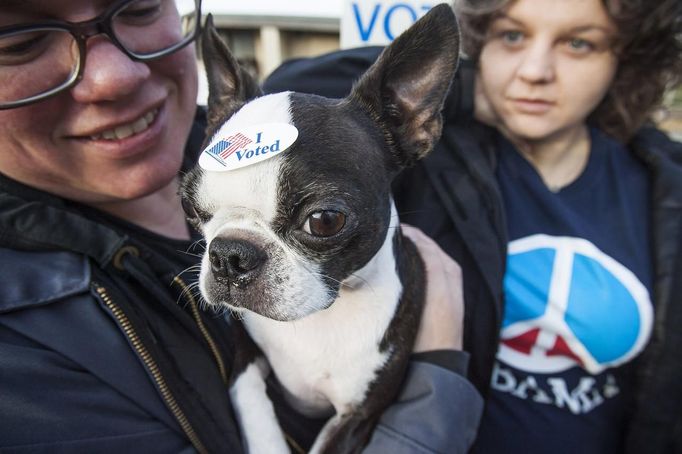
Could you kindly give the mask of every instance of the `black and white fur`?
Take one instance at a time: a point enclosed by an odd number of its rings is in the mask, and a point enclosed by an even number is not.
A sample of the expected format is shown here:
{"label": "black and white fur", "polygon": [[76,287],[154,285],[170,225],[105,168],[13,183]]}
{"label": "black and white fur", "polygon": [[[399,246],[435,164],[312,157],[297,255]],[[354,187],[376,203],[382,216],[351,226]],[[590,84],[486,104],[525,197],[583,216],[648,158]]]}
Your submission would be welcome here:
{"label": "black and white fur", "polygon": [[230,130],[255,124],[276,122],[292,124],[300,131],[297,140],[285,153],[251,166],[222,173],[195,169],[183,180],[183,203],[191,221],[203,232],[207,243],[200,274],[200,289],[206,301],[214,307],[228,307],[240,319],[234,323],[237,351],[231,386],[231,395],[250,453],[288,452],[288,448],[265,391],[265,378],[272,368],[291,405],[305,415],[332,415],[310,452],[359,452],[368,440],[379,415],[397,394],[414,341],[424,296],[424,267],[413,244],[401,235],[397,215],[390,193],[390,182],[397,172],[427,154],[439,137],[442,125],[440,112],[457,64],[459,43],[456,21],[449,5],[439,5],[398,38],[356,84],[348,97],[340,100],[289,92],[258,97],[256,85],[244,74],[217,35],[209,17],[203,41],[203,55],[209,79],[209,140],[226,122]]}

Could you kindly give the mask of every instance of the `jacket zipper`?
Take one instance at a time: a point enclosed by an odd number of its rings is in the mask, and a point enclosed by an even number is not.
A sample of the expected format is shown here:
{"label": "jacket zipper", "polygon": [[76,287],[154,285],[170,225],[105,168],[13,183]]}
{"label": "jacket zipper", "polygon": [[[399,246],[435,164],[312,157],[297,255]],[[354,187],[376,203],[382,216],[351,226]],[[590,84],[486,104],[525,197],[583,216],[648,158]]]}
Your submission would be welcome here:
{"label": "jacket zipper", "polygon": [[161,394],[164,401],[180,425],[182,429],[194,447],[199,453],[208,454],[208,451],[201,441],[172,394],[156,363],[143,343],[129,320],[121,308],[114,303],[104,287],[94,284],[97,293],[106,306],[112,313],[138,355],[142,360],[152,376],[155,383]]}
{"label": "jacket zipper", "polygon": [[175,276],[173,282],[179,286],[189,302],[192,314],[199,329],[206,341],[218,366],[223,383],[228,384],[227,370],[221,355],[217,346],[201,318],[197,302],[186,283],[178,276]]}
{"label": "jacket zipper", "polygon": [[[227,385],[227,371],[218,348],[200,316],[200,313],[196,299],[192,294],[188,285],[178,276],[174,276],[174,283],[180,287],[182,291],[187,297],[194,318],[200,330],[211,350],[220,371],[223,380]],[[297,454],[304,454],[307,452],[296,442],[297,441],[282,429],[285,438],[290,448]]]}
{"label": "jacket zipper", "polygon": [[[192,313],[199,329],[206,340],[213,354],[224,383],[227,383],[227,369],[216,344],[201,318],[198,304],[188,285],[178,276],[174,276],[173,282],[178,285],[189,302]],[[306,451],[298,444],[294,438],[282,429],[282,432],[290,448],[297,454],[305,454]]]}

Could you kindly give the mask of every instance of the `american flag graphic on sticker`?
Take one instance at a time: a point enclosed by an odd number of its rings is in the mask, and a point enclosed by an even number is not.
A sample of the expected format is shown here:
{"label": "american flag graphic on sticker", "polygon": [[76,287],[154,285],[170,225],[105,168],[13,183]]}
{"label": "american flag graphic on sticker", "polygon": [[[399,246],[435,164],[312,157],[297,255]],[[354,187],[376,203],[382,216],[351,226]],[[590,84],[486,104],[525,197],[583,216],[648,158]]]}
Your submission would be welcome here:
{"label": "american flag graphic on sticker", "polygon": [[223,139],[206,151],[214,156],[218,156],[222,159],[225,160],[238,149],[242,148],[253,141],[241,133],[237,133],[225,139]]}

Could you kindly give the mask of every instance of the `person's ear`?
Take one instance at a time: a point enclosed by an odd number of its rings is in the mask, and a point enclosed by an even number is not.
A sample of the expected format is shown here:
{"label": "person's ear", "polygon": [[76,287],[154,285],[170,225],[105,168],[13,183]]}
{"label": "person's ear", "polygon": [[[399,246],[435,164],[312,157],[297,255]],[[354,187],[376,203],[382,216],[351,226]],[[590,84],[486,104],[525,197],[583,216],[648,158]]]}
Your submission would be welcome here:
{"label": "person's ear", "polygon": [[459,34],[456,19],[451,7],[441,3],[433,8],[389,45],[375,62],[354,86],[349,98],[363,105],[388,134],[394,149],[396,164],[402,167],[409,166],[429,152],[440,137],[442,126],[441,111],[458,63],[459,51]]}

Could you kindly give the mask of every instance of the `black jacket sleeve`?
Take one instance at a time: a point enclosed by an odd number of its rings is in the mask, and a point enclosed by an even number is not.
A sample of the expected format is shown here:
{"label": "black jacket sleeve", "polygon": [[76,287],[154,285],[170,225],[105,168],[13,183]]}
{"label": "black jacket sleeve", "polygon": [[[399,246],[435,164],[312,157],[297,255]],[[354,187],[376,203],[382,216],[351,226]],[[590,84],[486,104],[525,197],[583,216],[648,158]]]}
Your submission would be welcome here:
{"label": "black jacket sleeve", "polygon": [[[331,98],[342,98],[349,94],[353,85],[381,54],[382,47],[374,46],[341,50],[310,58],[301,58],[289,60],[273,71],[263,84],[263,89],[266,94],[287,91],[315,94]],[[456,121],[459,116],[465,115],[470,116],[473,111],[473,94],[471,90],[475,73],[475,63],[461,58],[458,70],[452,83],[443,111],[444,116],[450,121]]]}
{"label": "black jacket sleeve", "polygon": [[371,65],[377,58],[383,48],[375,46],[331,52],[318,57],[293,59],[285,62],[272,73],[263,83],[263,89],[265,93],[273,93],[285,91],[293,91],[314,94],[331,98],[341,98],[349,94],[354,83]]}
{"label": "black jacket sleeve", "polygon": [[395,402],[384,411],[368,445],[363,452],[366,454],[379,453],[409,454],[414,453],[432,454],[437,453],[467,453],[475,438],[483,407],[483,400],[472,384],[462,376],[435,365],[414,360],[410,365],[404,386]]}

